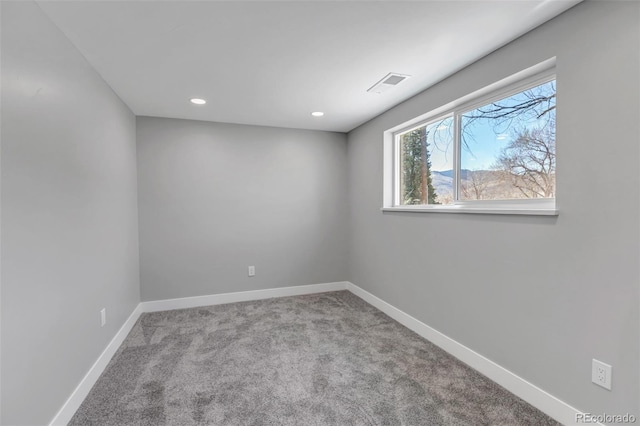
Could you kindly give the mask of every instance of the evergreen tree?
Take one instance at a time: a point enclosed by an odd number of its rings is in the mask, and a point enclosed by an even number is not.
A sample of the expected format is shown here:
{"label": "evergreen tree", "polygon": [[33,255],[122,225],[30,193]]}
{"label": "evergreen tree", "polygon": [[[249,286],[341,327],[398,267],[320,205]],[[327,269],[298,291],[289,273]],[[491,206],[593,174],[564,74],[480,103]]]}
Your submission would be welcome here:
{"label": "evergreen tree", "polygon": [[427,139],[429,133],[425,126],[406,133],[401,137],[402,157],[403,164],[402,173],[402,197],[403,204],[439,204],[437,200],[437,195],[433,186],[431,172],[431,163]]}

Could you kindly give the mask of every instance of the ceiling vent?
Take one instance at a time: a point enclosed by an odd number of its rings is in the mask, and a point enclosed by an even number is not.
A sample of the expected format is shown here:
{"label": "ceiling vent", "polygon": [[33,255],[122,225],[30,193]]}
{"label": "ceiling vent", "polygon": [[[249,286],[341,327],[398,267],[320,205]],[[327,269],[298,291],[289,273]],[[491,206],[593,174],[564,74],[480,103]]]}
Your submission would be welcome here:
{"label": "ceiling vent", "polygon": [[387,75],[366,91],[380,94],[397,85],[411,76],[406,75],[394,73],[390,73]]}

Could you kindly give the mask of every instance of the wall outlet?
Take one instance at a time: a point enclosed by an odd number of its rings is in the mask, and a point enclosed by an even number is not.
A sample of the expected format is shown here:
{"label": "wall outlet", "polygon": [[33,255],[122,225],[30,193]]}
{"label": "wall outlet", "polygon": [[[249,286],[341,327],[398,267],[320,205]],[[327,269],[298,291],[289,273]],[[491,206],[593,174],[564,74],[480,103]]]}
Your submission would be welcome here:
{"label": "wall outlet", "polygon": [[106,323],[106,308],[104,308],[100,311],[101,319],[101,326],[104,327]]}
{"label": "wall outlet", "polygon": [[595,359],[592,359],[592,382],[606,389],[611,390],[612,366],[609,365]]}
{"label": "wall outlet", "polygon": [[255,276],[255,266],[248,266],[248,276],[251,277]]}

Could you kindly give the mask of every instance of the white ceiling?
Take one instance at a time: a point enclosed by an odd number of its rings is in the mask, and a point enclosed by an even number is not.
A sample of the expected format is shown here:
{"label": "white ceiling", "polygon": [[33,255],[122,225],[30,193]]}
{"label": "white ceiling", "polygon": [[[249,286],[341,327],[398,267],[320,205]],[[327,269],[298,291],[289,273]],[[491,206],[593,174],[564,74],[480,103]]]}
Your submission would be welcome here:
{"label": "white ceiling", "polygon": [[[154,116],[347,132],[571,7],[580,0],[502,1],[473,0],[469,1],[193,1],[39,1],[40,6],[136,115]],[[367,89],[391,71],[413,76],[383,94],[368,93]],[[205,106],[193,106],[188,100],[193,97],[205,98],[208,102]],[[313,118],[311,111],[325,111],[325,117]]]}

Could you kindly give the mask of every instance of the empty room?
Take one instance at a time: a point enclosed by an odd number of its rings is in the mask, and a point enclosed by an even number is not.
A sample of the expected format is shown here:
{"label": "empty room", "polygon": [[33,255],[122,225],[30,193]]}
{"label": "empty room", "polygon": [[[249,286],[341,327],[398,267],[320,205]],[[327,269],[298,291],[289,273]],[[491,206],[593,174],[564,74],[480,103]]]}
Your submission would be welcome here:
{"label": "empty room", "polygon": [[0,155],[0,422],[3,426],[252,425],[612,425],[640,423],[640,2],[595,0],[341,1],[23,1],[0,1],[1,132]]}

